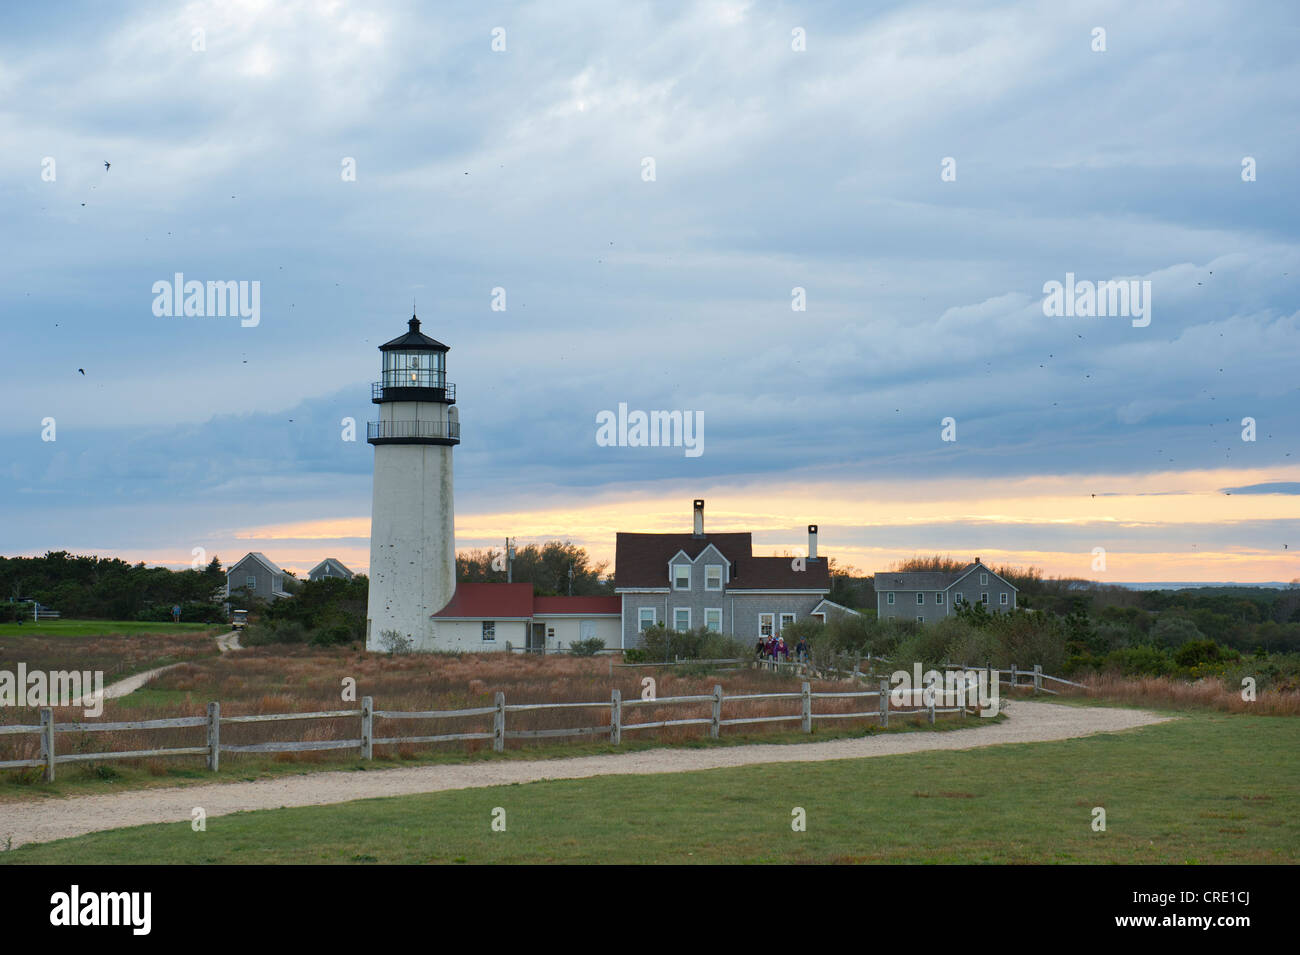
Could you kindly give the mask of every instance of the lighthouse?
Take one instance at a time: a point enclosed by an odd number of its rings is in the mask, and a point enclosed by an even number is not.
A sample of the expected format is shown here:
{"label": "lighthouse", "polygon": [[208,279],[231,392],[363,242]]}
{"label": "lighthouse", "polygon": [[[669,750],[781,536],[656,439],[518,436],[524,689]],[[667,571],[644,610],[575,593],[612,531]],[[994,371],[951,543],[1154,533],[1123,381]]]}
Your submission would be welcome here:
{"label": "lighthouse", "polygon": [[366,440],[375,447],[366,642],[367,650],[389,649],[383,638],[389,630],[411,640],[414,650],[433,650],[431,615],[442,609],[454,596],[456,580],[452,450],[461,440],[454,385],[446,381],[446,346],[421,332],[419,319],[413,314],[406,333],[382,345],[382,379],[372,385],[372,400],[379,408],[379,420],[368,423]]}

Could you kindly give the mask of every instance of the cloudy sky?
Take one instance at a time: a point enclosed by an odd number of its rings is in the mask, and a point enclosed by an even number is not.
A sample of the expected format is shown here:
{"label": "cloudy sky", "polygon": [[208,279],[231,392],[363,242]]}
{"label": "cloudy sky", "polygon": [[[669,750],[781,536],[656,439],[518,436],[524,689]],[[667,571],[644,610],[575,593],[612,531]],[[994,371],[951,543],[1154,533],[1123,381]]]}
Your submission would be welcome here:
{"label": "cloudy sky", "polygon": [[[447,344],[464,431],[455,459],[458,546],[567,537],[611,558],[614,532],[688,529],[691,498],[705,497],[709,529],[753,530],[760,553],[799,551],[808,522],[821,525],[822,551],[868,571],[915,553],[946,553],[1106,580],[1289,580],[1300,575],[1300,62],[1293,51],[1300,15],[1294,3],[924,3],[566,2],[449,4],[284,1],[179,3],[4,5],[0,20],[0,554],[65,549],[183,567],[199,548],[228,562],[254,549],[299,572],[333,554],[358,571],[367,565],[373,449],[363,439],[381,343],[404,332],[414,303],[427,332]],[[618,407],[702,413],[704,450],[598,446],[596,415]],[[155,315],[153,284],[185,280],[260,282],[259,319]],[[1083,281],[1150,281],[1150,318],[1045,315],[1044,284]],[[344,418],[359,422],[361,440],[345,440]]]}

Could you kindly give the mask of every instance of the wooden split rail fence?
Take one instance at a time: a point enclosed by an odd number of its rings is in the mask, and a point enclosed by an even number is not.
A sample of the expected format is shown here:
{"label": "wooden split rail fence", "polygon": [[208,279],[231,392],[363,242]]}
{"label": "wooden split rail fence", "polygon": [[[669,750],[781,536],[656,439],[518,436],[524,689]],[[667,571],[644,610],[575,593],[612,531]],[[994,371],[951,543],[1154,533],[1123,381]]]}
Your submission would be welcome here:
{"label": "wooden split rail fence", "polygon": [[[623,699],[616,688],[608,701],[584,702],[507,704],[503,692],[497,692],[492,706],[436,711],[403,711],[375,710],[372,697],[363,697],[359,709],[299,713],[222,716],[219,702],[209,703],[206,716],[118,722],[54,722],[52,708],[41,708],[39,725],[0,725],[0,736],[39,734],[39,758],[0,761],[0,769],[43,767],[46,781],[53,781],[57,764],[179,756],[206,756],[208,770],[218,771],[221,753],[267,753],[357,749],[364,760],[373,759],[373,746],[482,740],[492,740],[494,751],[503,752],[507,740],[607,735],[612,744],[619,745],[625,732],[680,726],[707,726],[710,738],[718,738],[723,727],[798,721],[804,733],[812,733],[814,720],[876,719],[887,728],[891,716],[925,715],[932,725],[939,713],[965,714],[971,706],[937,707],[932,693],[912,708],[891,708],[888,681],[882,679],[875,690],[813,692],[805,681],[800,692],[725,695],[720,684],[709,694],[671,697]],[[56,754],[56,740],[59,733],[156,730],[206,726],[205,745],[142,750]],[[280,741],[232,745],[221,741],[221,727],[240,724],[322,720],[338,718],[360,718],[359,735],[348,739]],[[491,731],[415,736],[374,737],[374,721],[435,720],[489,716],[493,718]],[[609,723],[570,729],[510,730],[507,725],[507,715],[527,711],[597,709],[609,712]],[[635,707],[710,703],[710,716],[635,722],[624,721],[624,711]],[[724,703],[765,700],[801,701],[799,714],[723,718]],[[848,712],[814,712],[814,701],[833,699],[865,700],[876,698],[876,707]]]}
{"label": "wooden split rail fence", "polygon": [[[1020,669],[1014,664],[1005,669],[993,668],[991,664],[972,666],[961,664],[945,663],[940,665],[940,669],[990,673],[990,683],[993,674],[997,674],[999,685],[1005,685],[1013,689],[1030,689],[1058,696],[1060,691],[1047,688],[1042,684],[1045,679],[1061,684],[1086,689],[1086,685],[1043,673],[1041,665],[1036,663],[1030,670]],[[877,674],[874,668],[875,663],[891,664],[887,658],[869,656],[864,659],[867,666],[865,673],[861,668],[862,660],[856,662],[852,671],[829,667],[816,667],[809,663],[760,659],[757,663],[758,668],[833,679],[837,678],[862,679],[869,680]],[[1031,682],[1022,682],[1022,676]]]}

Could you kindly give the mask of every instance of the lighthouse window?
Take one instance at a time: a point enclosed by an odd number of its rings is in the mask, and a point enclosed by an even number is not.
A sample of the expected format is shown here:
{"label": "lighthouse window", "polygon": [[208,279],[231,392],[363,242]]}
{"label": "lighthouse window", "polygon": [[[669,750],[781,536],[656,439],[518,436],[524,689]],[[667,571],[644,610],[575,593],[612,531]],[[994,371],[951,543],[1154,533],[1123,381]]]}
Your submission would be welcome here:
{"label": "lighthouse window", "polygon": [[495,641],[495,621],[482,621],[482,641]]}

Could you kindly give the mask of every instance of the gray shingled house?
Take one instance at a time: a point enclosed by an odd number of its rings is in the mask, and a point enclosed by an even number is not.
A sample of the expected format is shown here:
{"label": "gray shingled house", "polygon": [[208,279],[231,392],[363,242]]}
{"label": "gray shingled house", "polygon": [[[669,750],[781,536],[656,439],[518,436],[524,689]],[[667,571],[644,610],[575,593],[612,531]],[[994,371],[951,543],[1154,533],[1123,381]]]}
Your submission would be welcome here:
{"label": "gray shingled house", "polygon": [[349,580],[353,577],[353,573],[337,559],[332,557],[327,557],[308,572],[309,580],[315,581],[330,577],[334,577]]}
{"label": "gray shingled house", "polygon": [[809,525],[809,555],[803,558],[753,556],[750,532],[704,533],[702,500],[695,500],[693,533],[621,533],[616,534],[615,592],[622,600],[622,647],[642,646],[644,630],[657,623],[679,631],[704,627],[748,641],[777,633],[796,620],[811,618],[825,622],[829,615],[857,613],[826,599],[830,589],[828,559],[817,556],[817,526]]}
{"label": "gray shingled house", "polygon": [[990,612],[1009,612],[1015,609],[1018,589],[981,562],[978,556],[973,562],[955,573],[933,572],[878,572],[874,579],[879,619],[891,618],[929,623],[954,614],[958,603],[983,603]]}
{"label": "gray shingled house", "polygon": [[226,593],[227,599],[232,591],[242,588],[250,595],[268,601],[290,596],[284,585],[284,572],[260,552],[251,552],[229,567],[226,574],[227,578]]}

